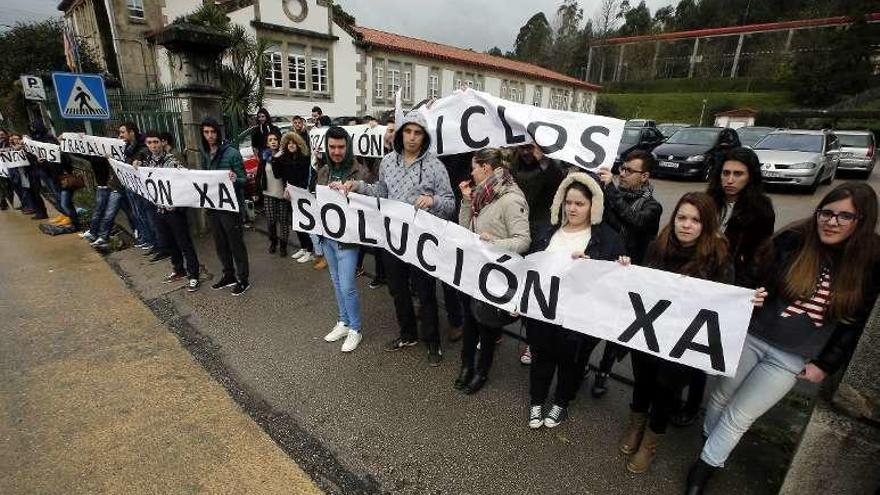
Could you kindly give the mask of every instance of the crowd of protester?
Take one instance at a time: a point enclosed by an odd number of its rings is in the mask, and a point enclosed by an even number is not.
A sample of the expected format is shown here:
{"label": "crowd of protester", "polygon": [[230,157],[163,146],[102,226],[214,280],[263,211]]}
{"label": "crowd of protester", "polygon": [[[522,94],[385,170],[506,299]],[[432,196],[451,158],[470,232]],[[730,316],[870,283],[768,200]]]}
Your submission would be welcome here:
{"label": "crowd of protester", "polygon": [[[734,148],[713,168],[706,192],[690,192],[679,198],[666,225],[661,226],[662,207],[655,197],[650,175],[657,163],[652,154],[636,150],[627,156],[617,179],[606,169],[590,172],[550,159],[534,144],[439,158],[431,151],[427,124],[419,112],[409,112],[400,123],[388,120],[383,159],[355,158],[349,132],[335,125],[316,106],[311,121],[327,129],[323,153],[312,152],[305,118],[295,116],[291,130],[283,134],[261,108],[251,142],[258,160],[257,195],[266,219],[269,252],[287,259],[292,214],[287,185],[310,189],[323,184],[345,194],[352,192],[400,201],[471,230],[484,242],[521,255],[545,250],[567,256],[638,265],[753,289],[754,310],[736,376],[718,378],[709,394],[702,430],[705,444],[687,476],[687,494],[700,494],[751,425],[785,396],[799,379],[818,384],[847,364],[880,289],[880,245],[877,234],[877,194],[866,184],[846,182],[836,186],[801,220],[776,230],[774,206],[763,190],[759,159],[749,148]],[[453,386],[469,395],[479,392],[487,382],[503,327],[521,319],[527,336],[519,361],[530,366],[527,423],[529,428],[555,428],[567,420],[569,406],[583,386],[591,355],[601,339],[503,311],[460,293],[388,252],[297,232],[297,246],[290,258],[328,272],[336,301],[337,319],[324,340],[342,343],[342,353],[356,350],[365,331],[357,278],[364,273],[364,256],[374,256],[375,275],[368,288],[389,287],[399,332],[383,349],[393,353],[425,345],[428,364],[437,367],[443,360],[437,284],[441,283],[451,342],[462,338],[460,371]],[[199,259],[191,239],[187,209],[158,207],[123,187],[103,159],[90,157],[98,184],[90,223],[78,218],[70,189],[62,186],[61,176],[71,173],[69,159],[53,165],[28,155],[32,166],[13,169],[0,182],[0,210],[11,206],[36,219],[48,219],[43,195],[56,201],[60,214],[50,222],[76,230],[96,248],[107,245],[119,209],[127,216],[138,244],[154,263],[169,258],[173,269],[166,282],[184,281],[188,291],[200,289]],[[626,469],[642,474],[651,467],[669,425],[686,426],[697,421],[707,382],[705,372],[606,341],[590,392],[595,398],[604,395],[613,366],[629,353],[634,379],[628,422],[617,450],[628,456]],[[223,275],[210,287],[240,296],[251,286],[242,214],[208,209],[206,213]],[[118,128],[128,162],[137,167],[184,167],[170,136],[151,131],[142,133],[129,121]],[[242,204],[246,175],[238,148],[223,138],[221,125],[208,118],[201,124],[200,158],[205,169],[227,171]],[[0,129],[0,147],[21,148],[22,135]],[[55,142],[41,125],[28,130],[32,140]]]}

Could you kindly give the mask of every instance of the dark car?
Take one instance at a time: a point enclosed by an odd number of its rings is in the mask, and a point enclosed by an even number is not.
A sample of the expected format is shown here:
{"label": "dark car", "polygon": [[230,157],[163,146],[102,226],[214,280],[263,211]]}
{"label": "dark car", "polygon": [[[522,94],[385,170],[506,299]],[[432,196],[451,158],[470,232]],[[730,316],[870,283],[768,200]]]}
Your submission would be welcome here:
{"label": "dark car", "polygon": [[344,126],[349,125],[353,121],[358,124],[361,122],[362,117],[352,116],[340,116],[332,119],[331,121],[332,125],[337,126]]}
{"label": "dark car", "polygon": [[662,143],[665,138],[660,131],[652,127],[625,127],[619,144],[615,161],[611,170],[615,174],[619,173],[619,168],[627,154],[638,149],[650,152]]}
{"label": "dark car", "polygon": [[707,178],[712,167],[723,159],[724,153],[732,148],[740,146],[740,141],[736,131],[729,128],[706,127],[702,128],[682,128],[667,139],[665,143],[655,148],[653,152],[658,161],[658,165],[651,174],[655,176],[695,177],[701,179]]}

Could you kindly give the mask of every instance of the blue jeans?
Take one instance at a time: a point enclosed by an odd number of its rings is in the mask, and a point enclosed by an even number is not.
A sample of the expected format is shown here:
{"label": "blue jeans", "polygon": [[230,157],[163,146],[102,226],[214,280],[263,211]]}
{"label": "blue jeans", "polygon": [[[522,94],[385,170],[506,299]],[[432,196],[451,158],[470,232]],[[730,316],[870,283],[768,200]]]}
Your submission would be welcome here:
{"label": "blue jeans", "polygon": [[756,420],[783,398],[794,386],[797,380],[797,375],[803,370],[807,360],[803,357],[783,351],[756,337],[748,334],[740,359],[736,376],[720,378],[711,394],[707,408],[704,426],[704,433],[708,438],[700,456],[703,461],[712,466],[721,467],[740,440],[742,436]]}
{"label": "blue jeans", "polygon": [[65,189],[60,191],[59,209],[61,213],[69,217],[74,226],[78,225],[78,218],[73,201],[74,191]]}
{"label": "blue jeans", "polygon": [[314,256],[324,256],[324,250],[322,244],[322,240],[325,239],[320,236],[313,234],[309,234],[313,244],[314,250]]}
{"label": "blue jeans", "polygon": [[96,206],[91,221],[89,229],[90,233],[97,238],[108,239],[115,217],[120,208],[122,200],[121,192],[111,191],[107,188],[103,187],[99,187],[96,191]]}
{"label": "blue jeans", "polygon": [[358,255],[358,249],[342,249],[337,241],[323,237],[322,241],[324,254],[327,261],[335,292],[338,308],[338,320],[343,322],[351,329],[359,332],[361,328],[361,320],[359,295],[356,283],[356,274]]}

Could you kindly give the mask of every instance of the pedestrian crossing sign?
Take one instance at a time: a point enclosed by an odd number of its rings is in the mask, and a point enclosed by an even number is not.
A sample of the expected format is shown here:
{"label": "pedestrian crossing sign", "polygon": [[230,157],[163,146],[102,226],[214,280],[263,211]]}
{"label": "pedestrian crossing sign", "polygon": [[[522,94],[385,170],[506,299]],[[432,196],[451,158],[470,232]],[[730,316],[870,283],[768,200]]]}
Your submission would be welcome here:
{"label": "pedestrian crossing sign", "polygon": [[52,76],[61,117],[67,119],[96,120],[105,120],[111,118],[104,83],[102,76],[94,74],[66,73],[54,72]]}

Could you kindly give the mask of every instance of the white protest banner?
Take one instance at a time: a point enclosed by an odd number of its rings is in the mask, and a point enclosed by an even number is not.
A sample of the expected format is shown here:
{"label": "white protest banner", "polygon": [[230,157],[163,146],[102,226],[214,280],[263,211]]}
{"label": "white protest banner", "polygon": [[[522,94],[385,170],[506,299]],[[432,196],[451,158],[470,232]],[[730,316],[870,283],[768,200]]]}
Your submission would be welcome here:
{"label": "white protest banner", "polygon": [[503,147],[535,142],[540,146],[545,155],[590,170],[600,167],[611,168],[617,152],[625,121],[596,115],[549,109],[504,100],[486,93],[467,88],[435,101],[430,107],[423,106],[416,109],[426,118],[431,141],[431,150],[440,155],[464,153],[490,147]]}
{"label": "white protest banner", "polygon": [[0,150],[0,165],[6,169],[30,166],[25,150],[21,149],[17,150],[12,148],[4,148]]}
{"label": "white protest banner", "polygon": [[61,162],[61,151],[60,146],[52,143],[45,143],[32,140],[28,137],[23,137],[23,145],[25,150],[40,159],[50,162],[59,163]]}
{"label": "white protest banner", "polygon": [[[371,127],[366,124],[351,126],[339,126],[347,131],[351,138],[353,155],[362,157],[381,158],[384,154],[384,135],[386,131],[386,126],[382,125]],[[315,152],[322,153],[325,151],[325,137],[328,127],[320,127],[309,130],[309,136],[312,153],[313,151],[312,159],[313,165],[316,160]]]}
{"label": "white protest banner", "polygon": [[77,133],[62,133],[59,138],[62,152],[104,157],[109,156],[114,159],[121,161],[125,161],[125,142],[119,139],[113,138],[94,136]]}
{"label": "white protest banner", "polygon": [[[332,229],[332,238],[354,239],[356,243],[375,246],[379,244],[362,240],[385,236],[386,247],[391,253],[473,297],[508,311],[555,324],[714,374],[731,376],[735,374],[751,315],[753,290],[711,282],[638,266],[623,266],[615,262],[592,260],[572,260],[569,254],[541,252],[524,257],[495,248],[464,228],[415,209],[412,205],[384,199],[377,202],[359,198],[346,204],[355,211],[350,215],[336,211],[332,216],[319,214],[328,204],[331,209],[346,207],[337,193],[319,185],[317,197],[302,189],[288,187],[293,206],[293,230],[319,234],[325,229]],[[354,229],[352,236],[341,229]],[[364,221],[344,220],[353,217]]]}
{"label": "white protest banner", "polygon": [[135,167],[114,159],[108,159],[121,183],[127,188],[157,205],[167,207],[183,207],[202,208],[238,212],[239,206],[233,185],[226,171],[211,171],[165,168]]}

